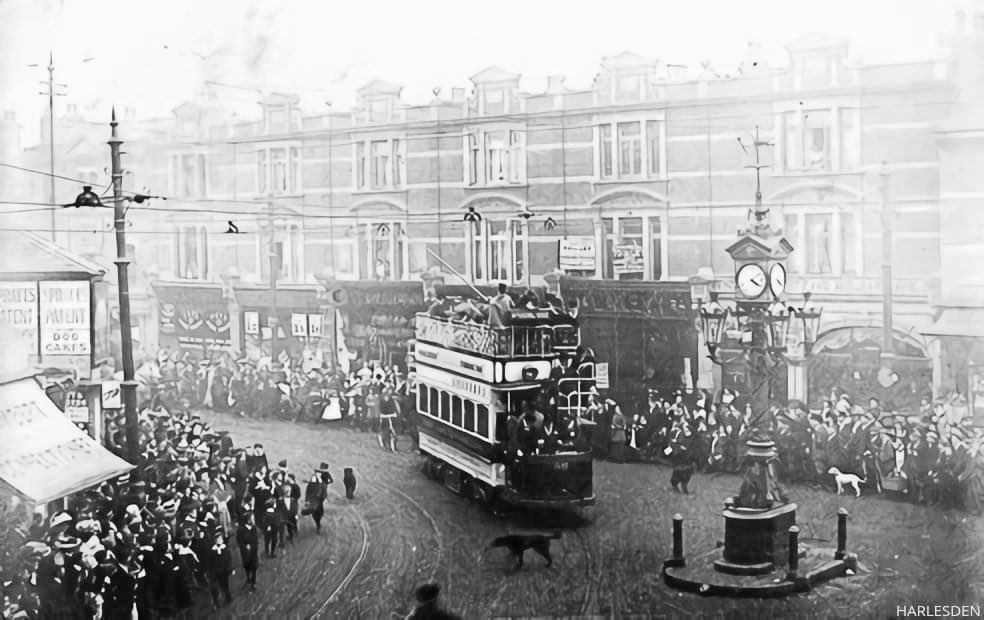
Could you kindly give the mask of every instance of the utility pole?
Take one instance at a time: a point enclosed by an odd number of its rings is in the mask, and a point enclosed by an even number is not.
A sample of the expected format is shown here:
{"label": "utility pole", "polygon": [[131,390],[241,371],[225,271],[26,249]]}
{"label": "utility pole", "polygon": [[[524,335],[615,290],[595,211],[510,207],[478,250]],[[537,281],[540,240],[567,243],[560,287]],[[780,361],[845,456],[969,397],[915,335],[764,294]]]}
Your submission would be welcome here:
{"label": "utility pole", "polygon": [[[53,108],[54,94],[54,75],[53,52],[49,51],[49,63],[47,68],[49,76],[48,83],[49,113],[49,153],[50,157],[49,196],[49,204],[56,205],[55,188],[55,161]],[[51,214],[51,234],[53,243],[56,239],[56,218],[54,209],[52,206]]]}
{"label": "utility pole", "polygon": [[126,212],[122,188],[123,176],[120,148],[122,141],[118,138],[115,106],[112,111],[111,124],[111,137],[108,142],[111,151],[112,180],[114,203],[114,225],[117,250],[117,271],[123,371],[124,377],[122,388],[125,422],[125,429],[128,457],[131,463],[136,463],[140,454],[136,394],[137,384],[134,379],[134,364],[133,360],[128,273],[129,260],[126,254],[125,227]]}
{"label": "utility pole", "polygon": [[[48,96],[49,116],[49,203],[53,207],[56,205],[55,151],[54,130],[54,96],[64,96],[64,93],[55,93],[53,53],[49,51],[48,78],[47,82],[40,82],[47,85],[47,92],[40,91],[39,94]],[[52,208],[50,217],[51,237],[52,241],[56,241],[56,211]],[[32,64],[28,67],[37,67],[37,64]],[[56,86],[66,86],[64,83]]]}
{"label": "utility pole", "polygon": [[883,329],[883,354],[894,354],[893,321],[893,219],[894,215],[892,205],[890,191],[890,175],[883,163],[880,174],[881,180],[882,206],[881,218],[882,234],[882,290],[883,300],[882,307]]}

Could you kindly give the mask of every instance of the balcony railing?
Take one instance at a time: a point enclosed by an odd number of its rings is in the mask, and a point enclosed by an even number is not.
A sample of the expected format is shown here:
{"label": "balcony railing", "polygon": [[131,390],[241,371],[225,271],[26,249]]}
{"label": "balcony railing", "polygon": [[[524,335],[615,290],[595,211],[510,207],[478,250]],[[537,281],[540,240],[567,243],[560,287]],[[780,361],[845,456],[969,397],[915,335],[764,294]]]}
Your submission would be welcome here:
{"label": "balcony railing", "polygon": [[416,336],[417,340],[481,355],[499,358],[531,358],[552,356],[554,352],[554,326],[520,326],[492,327],[481,324],[459,322],[430,316],[426,314],[418,314],[415,321]]}

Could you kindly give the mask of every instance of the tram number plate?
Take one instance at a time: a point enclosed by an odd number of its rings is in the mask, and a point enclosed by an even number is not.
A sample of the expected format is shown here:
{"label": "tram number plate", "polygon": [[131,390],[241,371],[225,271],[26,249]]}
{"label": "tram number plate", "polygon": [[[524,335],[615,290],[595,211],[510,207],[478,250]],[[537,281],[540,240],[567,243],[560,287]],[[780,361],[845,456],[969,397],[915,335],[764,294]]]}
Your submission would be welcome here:
{"label": "tram number plate", "polygon": [[567,462],[560,462],[554,464],[554,469],[556,470],[565,471],[569,469],[569,463]]}

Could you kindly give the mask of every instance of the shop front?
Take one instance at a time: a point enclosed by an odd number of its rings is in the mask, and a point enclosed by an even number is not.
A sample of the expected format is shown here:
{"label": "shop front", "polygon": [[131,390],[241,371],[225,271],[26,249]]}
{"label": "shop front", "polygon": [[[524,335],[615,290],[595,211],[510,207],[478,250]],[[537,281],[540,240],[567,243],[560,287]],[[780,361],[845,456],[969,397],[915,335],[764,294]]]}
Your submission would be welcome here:
{"label": "shop front", "polygon": [[398,282],[339,282],[327,283],[331,298],[337,300],[337,316],[341,319],[340,329],[344,342],[344,348],[350,356],[361,361],[377,361],[387,366],[397,365],[405,372],[409,341],[415,337],[414,322],[416,313],[426,311],[423,289],[421,282],[404,281]]}
{"label": "shop front", "polygon": [[559,288],[566,303],[577,302],[582,344],[593,349],[599,362],[609,363],[610,393],[618,399],[625,413],[645,405],[648,390],[672,390],[696,385],[698,372],[697,333],[693,326],[689,284],[684,282],[614,281],[562,277]]}
{"label": "shop front", "polygon": [[30,363],[40,367],[70,371],[79,379],[90,379],[95,361],[109,352],[109,334],[102,269],[91,261],[75,256],[48,241],[30,233],[0,233],[0,242],[6,256],[11,258],[0,263],[0,325],[11,330],[12,336],[29,348]]}
{"label": "shop front", "polygon": [[159,346],[165,350],[188,352],[199,358],[208,358],[216,351],[229,350],[232,344],[229,305],[219,284],[206,284],[153,282],[152,286],[159,306],[158,316],[159,324]]}
{"label": "shop front", "polygon": [[810,407],[819,407],[825,399],[834,401],[845,393],[854,404],[867,405],[869,398],[876,398],[884,410],[917,412],[922,398],[932,393],[932,361],[922,346],[912,338],[898,332],[893,335],[892,351],[885,351],[883,330],[879,327],[857,326],[839,328],[821,334],[813,348],[813,354],[807,362]]}

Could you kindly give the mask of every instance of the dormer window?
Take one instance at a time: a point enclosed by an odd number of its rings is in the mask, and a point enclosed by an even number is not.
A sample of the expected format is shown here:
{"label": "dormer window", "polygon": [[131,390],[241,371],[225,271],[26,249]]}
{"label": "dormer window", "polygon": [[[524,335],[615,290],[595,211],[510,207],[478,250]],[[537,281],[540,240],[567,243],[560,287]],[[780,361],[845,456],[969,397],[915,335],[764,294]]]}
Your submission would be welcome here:
{"label": "dormer window", "polygon": [[626,75],[618,76],[616,80],[616,102],[620,103],[635,102],[641,100],[642,90],[642,76],[638,74]]}
{"label": "dormer window", "polygon": [[503,88],[485,89],[484,96],[485,114],[490,115],[497,115],[507,113],[505,92]]}
{"label": "dormer window", "polygon": [[376,99],[368,102],[368,119],[369,123],[386,123],[390,122],[391,105],[389,99]]}
{"label": "dormer window", "polygon": [[501,68],[493,66],[486,69],[471,78],[476,88],[478,114],[482,116],[492,116],[513,113],[522,110],[522,101],[515,97],[518,90],[520,75],[506,71]]}

